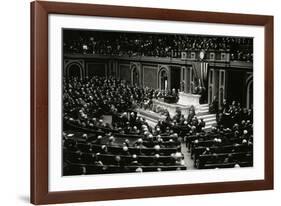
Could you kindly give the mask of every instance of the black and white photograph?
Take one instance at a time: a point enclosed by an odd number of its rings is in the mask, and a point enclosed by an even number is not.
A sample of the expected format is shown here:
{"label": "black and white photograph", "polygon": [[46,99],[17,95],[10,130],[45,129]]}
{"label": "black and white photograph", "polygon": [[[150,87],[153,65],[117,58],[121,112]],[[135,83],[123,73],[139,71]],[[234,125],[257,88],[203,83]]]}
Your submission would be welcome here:
{"label": "black and white photograph", "polygon": [[63,176],[103,174],[178,171],[186,172],[205,169],[236,169],[239,173],[239,168],[248,167],[253,167],[253,107],[253,38],[247,37],[160,33],[117,31],[74,29],[67,28],[62,30],[62,41],[63,61],[61,70],[62,76],[62,132]]}

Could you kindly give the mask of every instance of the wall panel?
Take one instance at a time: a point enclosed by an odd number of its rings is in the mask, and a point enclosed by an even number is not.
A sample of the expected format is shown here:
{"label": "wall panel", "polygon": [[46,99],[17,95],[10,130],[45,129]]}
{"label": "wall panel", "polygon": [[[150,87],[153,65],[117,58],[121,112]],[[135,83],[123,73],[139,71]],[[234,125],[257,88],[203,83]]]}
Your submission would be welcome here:
{"label": "wall panel", "polygon": [[131,82],[131,76],[130,65],[128,64],[121,64],[119,65],[120,73],[120,79],[125,80],[129,82]]}
{"label": "wall panel", "polygon": [[106,74],[106,64],[104,63],[94,63],[90,62],[92,63],[87,63],[87,67],[88,77],[90,78],[94,76],[105,76]]}
{"label": "wall panel", "polygon": [[143,66],[143,78],[144,86],[145,86],[157,89],[157,67],[155,66],[156,67],[150,66]]}

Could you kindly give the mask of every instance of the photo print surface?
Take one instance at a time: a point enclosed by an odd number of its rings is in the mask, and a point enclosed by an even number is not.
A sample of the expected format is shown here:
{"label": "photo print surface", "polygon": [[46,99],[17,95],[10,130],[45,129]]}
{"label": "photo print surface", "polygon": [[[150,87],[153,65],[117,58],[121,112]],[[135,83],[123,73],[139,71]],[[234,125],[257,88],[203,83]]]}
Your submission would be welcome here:
{"label": "photo print surface", "polygon": [[98,174],[157,172],[172,171],[185,171],[207,169],[230,169],[253,166],[253,38],[245,37],[215,36],[180,34],[68,29],[63,29],[62,102],[63,113],[62,117],[63,129],[62,133],[63,169],[63,176]]}

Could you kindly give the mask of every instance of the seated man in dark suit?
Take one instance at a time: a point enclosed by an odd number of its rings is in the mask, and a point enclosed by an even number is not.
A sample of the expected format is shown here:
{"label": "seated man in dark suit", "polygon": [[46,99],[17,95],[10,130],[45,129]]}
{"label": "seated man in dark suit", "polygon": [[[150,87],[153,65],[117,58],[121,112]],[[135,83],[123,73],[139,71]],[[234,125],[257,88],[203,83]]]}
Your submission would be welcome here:
{"label": "seated man in dark suit", "polygon": [[121,154],[126,156],[130,156],[130,154],[129,150],[127,146],[123,146]]}
{"label": "seated man in dark suit", "polygon": [[153,160],[150,164],[152,166],[162,166],[163,165],[163,161],[162,163],[159,158],[160,158],[160,155],[159,154],[155,154]]}
{"label": "seated man in dark suit", "polygon": [[153,139],[153,137],[150,133],[150,135],[148,135],[147,141],[146,141],[143,143],[144,145],[145,146],[149,148],[150,148],[154,147],[155,143]]}
{"label": "seated man in dark suit", "polygon": [[92,143],[95,144],[101,144],[102,140],[102,136],[101,135],[97,135],[99,136],[94,140],[92,140]]}
{"label": "seated man in dark suit", "polygon": [[202,130],[205,126],[205,124],[206,124],[202,118],[201,118],[197,128],[198,128],[198,132],[202,132]]}

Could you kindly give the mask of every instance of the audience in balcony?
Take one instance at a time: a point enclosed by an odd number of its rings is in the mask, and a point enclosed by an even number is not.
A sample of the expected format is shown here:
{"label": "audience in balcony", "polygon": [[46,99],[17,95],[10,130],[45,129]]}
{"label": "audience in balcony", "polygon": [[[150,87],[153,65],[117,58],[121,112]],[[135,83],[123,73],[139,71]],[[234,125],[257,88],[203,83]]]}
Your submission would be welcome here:
{"label": "audience in balcony", "polygon": [[252,61],[253,57],[253,40],[249,38],[219,37],[213,37],[178,35],[150,34],[123,33],[113,32],[108,33],[104,32],[89,32],[79,33],[79,31],[66,31],[73,35],[65,35],[64,44],[64,52],[67,53],[92,54],[119,56],[143,56],[164,57],[181,58],[181,53],[185,52],[205,50],[206,51],[221,51],[230,53],[231,60],[248,61]]}

